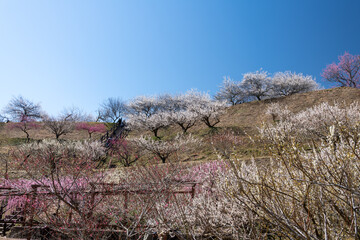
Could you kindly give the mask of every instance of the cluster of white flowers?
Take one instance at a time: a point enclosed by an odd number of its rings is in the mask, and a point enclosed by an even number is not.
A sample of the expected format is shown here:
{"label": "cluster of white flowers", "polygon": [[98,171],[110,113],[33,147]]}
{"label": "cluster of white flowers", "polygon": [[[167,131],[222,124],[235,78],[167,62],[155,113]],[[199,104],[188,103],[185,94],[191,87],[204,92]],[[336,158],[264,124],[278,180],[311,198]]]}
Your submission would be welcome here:
{"label": "cluster of white flowers", "polygon": [[306,92],[318,89],[318,85],[311,76],[307,75],[306,76],[301,73],[298,74],[293,72],[287,71],[285,72],[279,72],[275,74],[273,78],[271,83],[272,87],[272,90],[275,95],[284,96],[286,96],[297,93]]}
{"label": "cluster of white flowers", "polygon": [[295,114],[293,114],[285,107],[283,107],[276,103],[269,106],[267,110],[267,114],[271,114],[274,118],[279,118],[275,125],[264,125],[260,130],[261,136],[273,139],[278,138],[283,138],[287,136],[308,137],[316,137],[325,138],[328,134],[332,126],[335,135],[338,132],[339,128],[346,126],[348,128],[358,126],[360,119],[360,107],[357,101],[344,108],[338,102],[331,105],[326,102]]}
{"label": "cluster of white flowers", "polygon": [[263,139],[271,141],[269,150],[273,158],[263,166],[254,166],[253,172],[246,171],[248,166],[239,163],[233,165],[233,174],[229,174],[232,183],[224,186],[233,194],[234,198],[239,199],[244,203],[260,217],[269,220],[275,229],[281,230],[281,235],[296,239],[322,239],[322,235],[331,238],[355,238],[359,235],[357,225],[359,220],[360,192],[360,109],[358,103],[356,102],[349,105],[323,103],[298,113],[293,114],[287,109],[275,104],[268,109],[268,113],[276,116],[277,120],[272,124],[265,125],[260,129]]}
{"label": "cluster of white flowers", "polygon": [[105,149],[99,141],[78,141],[74,142],[66,141],[62,142],[52,139],[45,139],[39,142],[35,142],[19,146],[18,151],[25,155],[36,155],[40,156],[43,155],[44,159],[48,155],[67,157],[67,156],[72,157],[74,156],[94,161],[98,160],[105,155]]}
{"label": "cluster of white flowers", "polygon": [[260,70],[260,71],[245,73],[241,82],[233,81],[229,77],[225,78],[219,92],[216,94],[215,98],[219,100],[226,100],[229,104],[234,105],[254,100],[255,99],[260,100],[264,99],[291,95],[291,94],[307,92],[315,90],[319,88],[318,84],[315,81],[312,76],[295,73],[288,71],[275,73],[271,78],[268,72]]}
{"label": "cluster of white flowers", "polygon": [[146,97],[144,96],[135,98],[132,102],[129,103],[129,113],[127,117],[129,124],[132,128],[148,130],[154,133],[155,136],[158,137],[158,130],[173,124],[179,125],[185,133],[190,128],[198,121],[203,121],[208,127],[213,127],[220,121],[219,118],[226,106],[225,102],[223,101],[212,100],[209,94],[199,92],[192,90],[185,94],[173,96],[169,95],[154,97]]}

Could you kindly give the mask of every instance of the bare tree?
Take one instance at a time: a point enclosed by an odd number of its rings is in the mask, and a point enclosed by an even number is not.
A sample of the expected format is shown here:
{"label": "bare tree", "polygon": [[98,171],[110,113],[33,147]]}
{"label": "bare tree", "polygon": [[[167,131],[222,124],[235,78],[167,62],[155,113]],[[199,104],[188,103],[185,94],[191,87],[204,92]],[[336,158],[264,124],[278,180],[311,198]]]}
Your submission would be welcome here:
{"label": "bare tree", "polygon": [[142,136],[142,137],[133,140],[135,144],[136,144],[141,148],[153,154],[157,157],[164,163],[168,160],[168,158],[180,150],[181,148],[186,146],[190,144],[198,144],[198,141],[191,136],[184,137],[184,136],[177,135],[173,140],[163,141],[165,140],[156,140]]}
{"label": "bare tree", "polygon": [[118,98],[108,98],[101,104],[99,109],[98,110],[98,120],[99,120],[106,123],[116,123],[119,119],[124,117],[127,111],[127,109],[126,105],[123,101]]}
{"label": "bare tree", "polygon": [[141,148],[130,139],[129,140],[123,139],[119,139],[115,141],[114,142],[108,152],[108,153],[111,157],[109,161],[109,166],[111,166],[113,158],[125,167],[129,167],[139,160],[142,157],[143,153],[143,149]]}
{"label": "bare tree", "polygon": [[23,96],[19,96],[17,97],[13,97],[5,108],[4,111],[5,114],[8,115],[8,118],[13,121],[20,121],[25,118],[23,117],[30,118],[36,120],[36,119],[40,119],[42,115],[42,112],[40,104],[36,103],[22,97]]}
{"label": "bare tree", "polygon": [[60,136],[65,135],[71,132],[75,129],[76,123],[76,122],[81,121],[85,121],[86,118],[87,120],[87,115],[84,115],[79,109],[75,108],[71,108],[69,109],[65,109],[61,114],[56,117],[52,116],[48,116],[44,117],[43,122],[44,120],[45,125],[50,131],[52,133],[55,135],[56,139],[59,139]]}

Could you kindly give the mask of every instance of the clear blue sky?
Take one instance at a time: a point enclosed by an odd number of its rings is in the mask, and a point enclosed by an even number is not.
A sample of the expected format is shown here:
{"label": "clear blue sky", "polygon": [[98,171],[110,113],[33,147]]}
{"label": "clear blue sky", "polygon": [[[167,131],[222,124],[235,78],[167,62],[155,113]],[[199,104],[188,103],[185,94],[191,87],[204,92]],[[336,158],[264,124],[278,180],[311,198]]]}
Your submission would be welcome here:
{"label": "clear blue sky", "polygon": [[360,54],[360,1],[338,0],[261,0],[126,0],[60,0],[0,0],[0,79],[1,83],[0,106],[1,110],[13,96],[21,95],[35,102],[40,102],[44,109],[51,114],[56,114],[65,107],[77,106],[88,112],[94,112],[102,101],[109,97],[120,97],[127,100],[139,95],[150,95],[164,93],[180,93],[193,88],[215,94],[225,74],[236,80],[241,80],[242,74],[262,68],[270,72],[290,70],[312,75],[319,81],[322,69],[328,64],[337,61],[337,57],[347,51],[353,54]]}

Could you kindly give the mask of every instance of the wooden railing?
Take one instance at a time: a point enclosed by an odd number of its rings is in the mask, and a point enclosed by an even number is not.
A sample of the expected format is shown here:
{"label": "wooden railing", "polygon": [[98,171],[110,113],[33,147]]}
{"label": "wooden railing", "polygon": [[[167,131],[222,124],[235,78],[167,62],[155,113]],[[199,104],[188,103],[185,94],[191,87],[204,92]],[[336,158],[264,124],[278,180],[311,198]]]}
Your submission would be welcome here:
{"label": "wooden railing", "polygon": [[[167,199],[166,201],[170,201],[169,196],[173,196],[177,194],[188,194],[192,200],[195,194],[197,182],[188,182],[175,182],[172,187],[166,189],[158,188],[152,188],[155,184],[150,183],[136,188],[130,187],[126,185],[122,185],[109,183],[101,183],[93,184],[94,188],[91,190],[83,191],[79,190],[71,192],[72,196],[88,194],[91,196],[95,196],[99,194],[104,195],[123,195],[123,209],[127,211],[128,207],[129,196],[136,195],[162,194],[166,193]],[[40,227],[33,219],[32,213],[27,219],[24,213],[26,209],[26,205],[22,208],[17,207],[16,209],[12,210],[6,209],[6,204],[3,204],[0,209],[0,229],[3,236],[16,224],[21,224],[26,229],[35,229]],[[31,200],[31,204],[37,199],[41,199],[45,196],[54,196],[56,199],[56,194],[62,194],[58,193],[50,192],[49,186],[43,185],[31,185],[31,191],[24,192],[14,188],[0,188],[0,197],[4,197],[8,198],[22,196],[26,196]],[[115,226],[107,225],[108,228],[115,229]],[[5,216],[5,211],[12,212]],[[28,239],[31,239],[31,232],[30,234]]]}

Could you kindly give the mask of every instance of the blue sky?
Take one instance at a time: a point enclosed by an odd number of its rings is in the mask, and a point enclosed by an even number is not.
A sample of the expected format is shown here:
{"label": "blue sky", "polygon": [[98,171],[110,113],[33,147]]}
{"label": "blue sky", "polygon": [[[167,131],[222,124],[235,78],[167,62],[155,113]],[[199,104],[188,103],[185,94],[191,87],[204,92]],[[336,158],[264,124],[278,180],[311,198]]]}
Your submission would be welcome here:
{"label": "blue sky", "polygon": [[237,80],[241,80],[242,74],[262,68],[270,72],[290,70],[312,75],[320,82],[320,74],[327,64],[337,61],[337,57],[347,51],[353,54],[360,54],[360,1],[304,0],[165,0],[63,0],[59,1],[41,0],[0,0],[0,80],[1,84],[0,105],[1,110],[12,97],[20,95],[35,102],[40,102],[44,110],[55,115],[65,107],[77,106],[93,114],[102,101],[109,97],[118,97],[127,100],[139,95],[151,95],[165,93],[181,93],[193,88],[215,94],[225,75]]}

